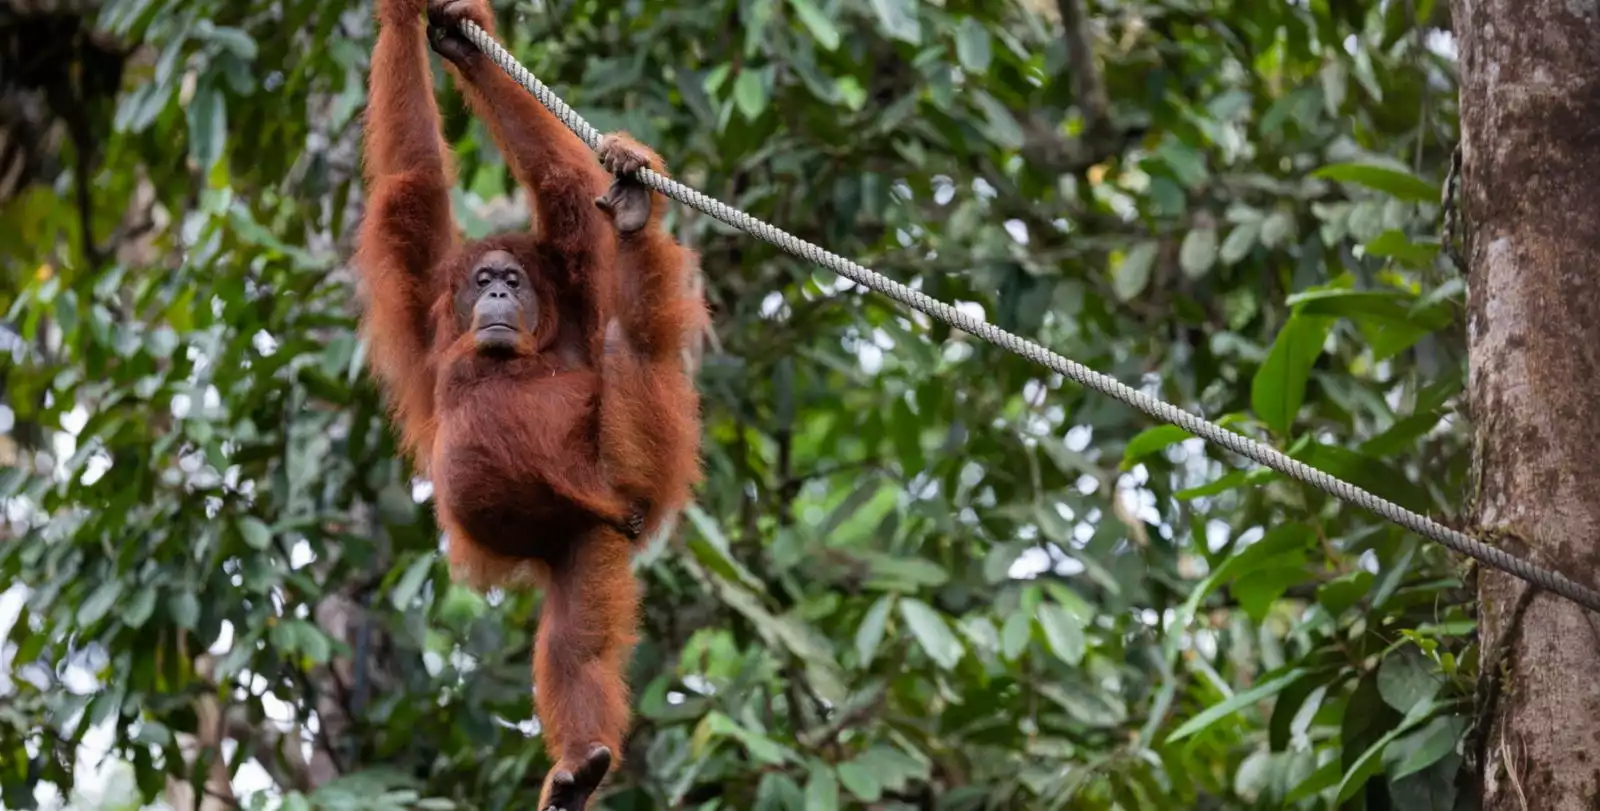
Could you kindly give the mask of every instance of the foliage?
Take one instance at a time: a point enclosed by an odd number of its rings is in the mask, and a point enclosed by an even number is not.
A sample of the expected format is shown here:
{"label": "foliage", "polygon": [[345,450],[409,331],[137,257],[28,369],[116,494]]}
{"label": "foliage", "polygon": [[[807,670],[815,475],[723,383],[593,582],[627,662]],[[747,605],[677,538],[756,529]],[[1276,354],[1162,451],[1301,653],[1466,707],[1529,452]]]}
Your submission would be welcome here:
{"label": "foliage", "polygon": [[[1416,537],[1213,448],[687,211],[672,223],[699,250],[717,323],[703,362],[708,482],[674,538],[644,551],[647,621],[633,671],[639,720],[608,809],[875,809],[1454,808],[1477,654],[1456,565]],[[1,208],[7,322],[18,348],[0,369],[12,420],[3,482],[8,534],[0,559],[14,609],[0,691],[0,802],[24,809],[111,751],[148,801],[227,768],[202,796],[282,809],[529,808],[548,762],[528,713],[529,593],[476,595],[448,583],[423,483],[402,466],[356,338],[347,242],[359,213],[358,136],[371,27],[367,7],[296,0],[107,0],[96,23],[134,48],[115,102],[95,111],[95,138],[67,143],[94,159],[85,211],[70,162]],[[1056,5],[906,0],[519,3],[501,23],[517,55],[602,130],[624,128],[659,149],[688,184],[1419,511],[1454,513],[1465,484],[1459,284],[1434,234],[1456,125],[1451,54],[1433,2],[1234,3],[1212,0],[1089,4],[1110,118],[1086,111]],[[440,91],[460,160],[459,217],[473,234],[522,216],[493,145],[447,86]]]}

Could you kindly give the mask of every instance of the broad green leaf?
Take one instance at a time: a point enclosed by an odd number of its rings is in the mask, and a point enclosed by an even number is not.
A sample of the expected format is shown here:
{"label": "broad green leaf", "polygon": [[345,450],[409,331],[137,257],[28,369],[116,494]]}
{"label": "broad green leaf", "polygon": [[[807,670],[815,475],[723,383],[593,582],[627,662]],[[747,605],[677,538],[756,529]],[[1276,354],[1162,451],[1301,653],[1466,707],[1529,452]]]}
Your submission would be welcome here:
{"label": "broad green leaf", "polygon": [[964,655],[965,649],[944,618],[930,606],[918,600],[907,598],[900,601],[900,612],[909,629],[922,648],[939,667],[947,670],[953,668]]}
{"label": "broad green leaf", "polygon": [[1456,751],[1469,722],[1466,717],[1455,715],[1443,715],[1436,717],[1421,729],[1397,739],[1389,747],[1385,754],[1390,763],[1388,774],[1390,781],[1397,781],[1428,768]]}
{"label": "broad green leaf", "polygon": [[1211,226],[1189,230],[1180,247],[1179,260],[1182,270],[1191,278],[1198,278],[1208,272],[1217,261],[1219,248],[1217,230]]}
{"label": "broad green leaf", "polygon": [[200,604],[195,594],[187,590],[182,590],[173,594],[168,601],[168,611],[175,624],[186,630],[194,630],[198,625],[200,613]]}
{"label": "broad green leaf", "polygon": [[1252,410],[1279,435],[1289,435],[1295,417],[1303,403],[1311,368],[1322,352],[1331,324],[1327,319],[1296,314],[1289,319],[1274,341],[1266,360],[1258,370],[1252,382]]}
{"label": "broad green leaf", "polygon": [[910,756],[897,747],[879,744],[872,746],[857,756],[856,761],[870,766],[878,782],[886,789],[893,791],[908,791],[915,783],[928,779],[929,769],[926,763]]}
{"label": "broad green leaf", "polygon": [[1223,702],[1210,706],[1183,724],[1167,738],[1166,743],[1172,744],[1205,730],[1217,722],[1237,712],[1278,694],[1307,674],[1305,669],[1295,668],[1258,684],[1250,689],[1235,694]]}
{"label": "broad green leaf", "polygon": [[250,62],[256,58],[258,51],[258,44],[248,33],[238,28],[226,26],[218,26],[207,20],[201,19],[193,31],[198,39],[206,40],[221,46],[243,61]]}
{"label": "broad green leaf", "polygon": [[798,19],[804,24],[818,44],[825,50],[830,51],[836,50],[840,43],[840,34],[838,29],[829,18],[817,5],[815,0],[789,0]]}
{"label": "broad green leaf", "polygon": [[1389,167],[1358,163],[1341,163],[1323,167],[1314,172],[1314,176],[1340,182],[1361,185],[1410,202],[1438,203],[1442,196],[1437,187],[1405,171]]}
{"label": "broad green leaf", "polygon": [[1317,600],[1332,616],[1336,617],[1355,605],[1370,592],[1374,581],[1373,574],[1364,570],[1355,570],[1325,583],[1317,589]]}
{"label": "broad green leaf", "polygon": [[1198,498],[1214,496],[1227,491],[1244,487],[1259,487],[1280,477],[1276,472],[1264,467],[1249,471],[1232,471],[1209,483],[1180,491],[1173,496],[1180,501],[1192,500]]}
{"label": "broad green leaf", "polygon": [[[1020,149],[1025,140],[1022,127],[1010,110],[988,93],[982,90],[974,90],[971,94],[971,98],[982,111],[987,122],[984,131],[991,141],[1002,148],[1011,150]],[[884,2],[897,2],[900,0],[880,0]]]}
{"label": "broad green leaf", "polygon": [[1271,213],[1261,222],[1260,240],[1263,245],[1269,248],[1277,248],[1287,243],[1294,236],[1295,222],[1294,216],[1286,211],[1279,210]]}
{"label": "broad green leaf", "polygon": [[129,600],[122,613],[122,620],[128,626],[134,628],[142,627],[147,620],[153,615],[156,602],[157,590],[153,585],[144,585],[139,588]]}
{"label": "broad green leaf", "polygon": [[964,17],[956,30],[956,48],[958,59],[965,70],[974,74],[981,74],[988,70],[992,60],[991,38],[988,30],[981,21],[972,17]]}
{"label": "broad green leaf", "polygon": [[237,526],[243,539],[248,546],[259,551],[268,549],[272,542],[272,534],[268,526],[258,519],[250,516],[245,516],[238,519]]}
{"label": "broad green leaf", "polygon": [[804,811],[837,811],[840,807],[839,782],[832,767],[822,761],[812,761],[810,765],[809,776],[806,786]]}
{"label": "broad green leaf", "polygon": [[89,595],[78,608],[76,614],[77,622],[82,626],[92,625],[105,617],[122,593],[122,582],[118,579],[113,578],[102,581]]}
{"label": "broad green leaf", "polygon": [[1235,226],[1223,241],[1219,253],[1219,260],[1226,265],[1232,265],[1237,263],[1245,257],[1257,244],[1262,225],[1260,221],[1252,221]]}
{"label": "broad green leaf", "polygon": [[846,107],[853,111],[860,111],[866,103],[866,90],[855,76],[841,76],[835,82],[835,89],[838,95],[839,99],[843,101]]}
{"label": "broad green leaf", "polygon": [[188,121],[190,155],[204,172],[209,170],[223,154],[227,137],[227,123],[226,100],[221,91],[211,81],[201,81],[197,86],[195,92],[186,109]]}
{"label": "broad green leaf", "polygon": [[869,764],[858,760],[852,760],[838,765],[836,769],[840,784],[858,799],[871,803],[877,802],[882,796],[883,787],[877,775]]}
{"label": "broad green leaf", "polygon": [[1173,425],[1162,425],[1146,429],[1132,438],[1125,449],[1120,467],[1125,471],[1131,469],[1144,457],[1162,450],[1192,437],[1191,433],[1184,429]]}
{"label": "broad green leaf", "polygon": [[713,711],[707,715],[703,723],[712,735],[733,739],[742,745],[745,750],[759,762],[775,766],[785,764],[789,758],[783,748],[767,736],[754,731],[740,724],[732,718],[720,712]]}
{"label": "broad green leaf", "polygon": [[1438,706],[1432,700],[1419,705],[1396,727],[1386,733],[1364,750],[1349,768],[1345,770],[1336,795],[1338,802],[1342,803],[1351,798],[1365,783],[1367,779],[1382,771],[1382,758],[1386,749],[1395,739],[1409,732],[1431,716]]}
{"label": "broad green leaf", "polygon": [[436,558],[434,553],[421,554],[413,561],[390,593],[390,603],[397,611],[406,611],[419,594],[432,573]]}
{"label": "broad green leaf", "polygon": [[921,41],[921,28],[917,13],[918,0],[871,0],[871,5],[884,31],[891,37],[917,46]]}
{"label": "broad green leaf", "polygon": [[909,592],[915,592],[925,588],[936,588],[950,581],[950,575],[939,565],[924,558],[907,555],[903,556],[863,554],[869,563],[870,573],[865,584],[868,588]]}
{"label": "broad green leaf", "polygon": [[758,789],[753,811],[801,811],[805,802],[805,797],[800,788],[789,775],[778,772],[768,772],[762,779]]}
{"label": "broad green leaf", "polygon": [[1425,303],[1410,292],[1392,289],[1374,289],[1360,290],[1338,287],[1325,287],[1290,295],[1286,302],[1300,314],[1341,317],[1348,318],[1359,324],[1382,323],[1407,326],[1428,331],[1444,328],[1453,320],[1449,307],[1442,303]]}
{"label": "broad green leaf", "polygon": [[1274,703],[1268,727],[1269,751],[1283,752],[1299,736],[1304,734],[1306,725],[1315,714],[1329,686],[1326,680],[1327,672],[1318,671],[1284,689]]}
{"label": "broad green leaf", "polygon": [[1290,456],[1304,463],[1372,492],[1382,494],[1385,498],[1411,510],[1426,513],[1431,509],[1431,498],[1425,490],[1408,479],[1403,472],[1380,461],[1339,446],[1311,443],[1294,451]]}
{"label": "broad green leaf", "polygon": [[1016,661],[1026,648],[1031,636],[1033,622],[1031,617],[1023,611],[1018,611],[1008,616],[1002,628],[1002,654],[1007,661]]}
{"label": "broad green leaf", "polygon": [[1130,301],[1140,295],[1148,285],[1159,249],[1159,244],[1153,240],[1144,240],[1132,246],[1112,268],[1113,290],[1120,301]]}
{"label": "broad green leaf", "polygon": [[1388,230],[1363,245],[1364,252],[1372,256],[1393,258],[1413,267],[1424,268],[1431,266],[1439,251],[1439,246],[1436,241],[1432,243],[1410,240],[1400,230]]}
{"label": "broad green leaf", "polygon": [[695,504],[689,504],[682,513],[697,532],[688,534],[686,545],[695,558],[712,572],[725,579],[736,582],[755,591],[763,590],[766,586],[733,555],[728,541],[719,524]]}
{"label": "broad green leaf", "polygon": [[1055,655],[1068,664],[1074,666],[1081,664],[1085,653],[1085,641],[1083,629],[1077,618],[1055,603],[1046,602],[1040,605],[1037,611],[1037,618],[1047,644]]}
{"label": "broad green leaf", "polygon": [[1339,781],[1342,773],[1339,759],[1335,757],[1318,767],[1312,775],[1298,785],[1293,787],[1285,796],[1284,804],[1295,804],[1314,796],[1336,785]]}
{"label": "broad green leaf", "polygon": [[895,601],[894,595],[886,594],[878,599],[867,612],[855,634],[855,645],[861,669],[870,665],[883,638],[888,615]]}
{"label": "broad green leaf", "polygon": [[767,90],[758,71],[747,67],[740,72],[734,83],[734,100],[741,114],[748,120],[758,119],[767,106],[768,102]]}
{"label": "broad green leaf", "polygon": [[[1257,622],[1263,622],[1273,602],[1282,597],[1289,587],[1306,579],[1308,573],[1303,565],[1287,566],[1270,566],[1241,575],[1232,586],[1232,592],[1251,619]],[[1290,560],[1298,564],[1297,556],[1290,556]]]}
{"label": "broad green leaf", "polygon": [[1388,705],[1404,715],[1418,705],[1432,700],[1442,687],[1442,679],[1435,671],[1435,667],[1421,651],[1411,646],[1404,646],[1385,657],[1379,666],[1377,684],[1380,695]]}

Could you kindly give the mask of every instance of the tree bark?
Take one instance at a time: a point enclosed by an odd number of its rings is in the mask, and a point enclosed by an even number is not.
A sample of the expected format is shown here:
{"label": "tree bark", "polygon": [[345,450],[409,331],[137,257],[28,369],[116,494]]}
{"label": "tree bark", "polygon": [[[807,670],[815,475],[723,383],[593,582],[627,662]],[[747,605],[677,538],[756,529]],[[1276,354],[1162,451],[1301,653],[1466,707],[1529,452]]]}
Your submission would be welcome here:
{"label": "tree bark", "polygon": [[[1600,583],[1600,476],[1593,439],[1600,430],[1600,0],[1452,0],[1461,84],[1463,175],[1461,193],[1467,228],[1470,395],[1476,434],[1474,521],[1504,546],[1593,586]],[[1476,756],[1483,811],[1592,811],[1600,799],[1600,617],[1498,572],[1483,571],[1480,577],[1482,660],[1479,721],[1468,752]]]}

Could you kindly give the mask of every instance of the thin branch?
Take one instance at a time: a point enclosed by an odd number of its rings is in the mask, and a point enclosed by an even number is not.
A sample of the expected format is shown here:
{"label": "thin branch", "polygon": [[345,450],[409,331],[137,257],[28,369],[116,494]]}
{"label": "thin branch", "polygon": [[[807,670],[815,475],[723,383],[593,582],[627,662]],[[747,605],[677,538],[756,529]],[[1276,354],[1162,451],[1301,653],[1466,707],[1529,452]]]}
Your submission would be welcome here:
{"label": "thin branch", "polygon": [[1068,66],[1071,71],[1075,98],[1083,114],[1087,138],[1092,143],[1103,140],[1112,134],[1109,113],[1109,100],[1103,79],[1094,57],[1093,42],[1084,7],[1085,0],[1058,0],[1058,9],[1064,25],[1064,38],[1068,47]]}

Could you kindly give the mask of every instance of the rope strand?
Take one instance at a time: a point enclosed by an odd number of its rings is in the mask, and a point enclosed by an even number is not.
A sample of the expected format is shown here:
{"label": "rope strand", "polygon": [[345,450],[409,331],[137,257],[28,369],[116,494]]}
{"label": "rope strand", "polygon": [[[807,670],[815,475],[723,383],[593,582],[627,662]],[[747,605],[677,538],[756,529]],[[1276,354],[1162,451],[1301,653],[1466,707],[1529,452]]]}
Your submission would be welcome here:
{"label": "rope strand", "polygon": [[[1149,396],[1035,343],[959,310],[680,183],[646,168],[635,173],[638,180],[648,187],[794,255],[810,261],[918,311],[1054,371],[1075,382],[1130,405],[1155,418],[1179,426],[1201,438],[1371,512],[1461,554],[1571,600],[1600,614],[1600,592],[1444,525],[1297,460],[1255,440],[1229,430],[1167,402]],[[459,28],[470,41],[549,110],[592,149],[597,149],[602,135],[480,27],[464,20]]]}

